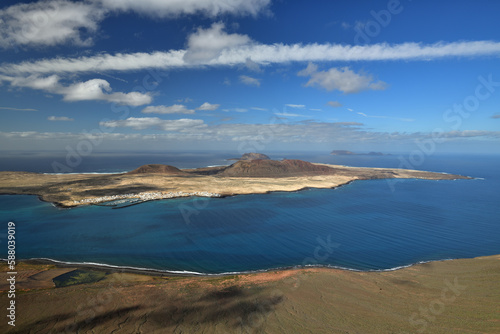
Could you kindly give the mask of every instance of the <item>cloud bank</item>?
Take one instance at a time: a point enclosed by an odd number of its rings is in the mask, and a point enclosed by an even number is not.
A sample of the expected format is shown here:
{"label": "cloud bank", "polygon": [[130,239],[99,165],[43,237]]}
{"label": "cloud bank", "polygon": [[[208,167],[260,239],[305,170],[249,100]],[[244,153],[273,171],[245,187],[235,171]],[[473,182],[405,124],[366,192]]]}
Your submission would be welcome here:
{"label": "cloud bank", "polygon": [[[135,118],[131,117],[124,120],[104,121],[100,125],[111,129],[130,128],[138,130],[147,129],[161,131],[152,134],[134,133],[120,133],[106,132],[97,134],[29,131],[21,132],[0,132],[0,140],[7,140],[11,145],[15,142],[27,142],[56,140],[57,141],[100,139],[123,142],[128,140],[136,143],[146,141],[197,141],[227,143],[256,141],[265,144],[267,138],[272,134],[272,142],[281,144],[290,143],[324,143],[330,145],[342,143],[354,144],[358,143],[369,144],[385,143],[392,141],[400,144],[405,143],[411,146],[415,145],[415,140],[432,140],[436,134],[421,132],[410,133],[398,132],[378,132],[368,131],[364,128],[362,123],[350,122],[338,122],[334,123],[320,122],[303,122],[266,124],[230,124],[208,125],[201,120],[192,119],[162,120],[156,117]],[[468,130],[461,131],[450,131],[440,133],[440,139],[447,141],[457,141],[472,140],[480,138],[496,141],[500,140],[500,131]]]}
{"label": "cloud bank", "polygon": [[168,69],[190,68],[201,65],[210,66],[227,66],[244,65],[249,57],[256,63],[261,65],[280,64],[292,62],[314,62],[333,61],[342,62],[365,61],[427,61],[451,57],[465,57],[500,56],[500,42],[490,41],[446,42],[432,44],[408,43],[390,45],[385,43],[360,46],[356,46],[333,44],[295,44],[291,45],[277,44],[270,45],[256,44],[231,47],[221,50],[211,46],[207,46],[206,50],[197,49],[198,54],[206,55],[217,50],[218,54],[214,58],[202,60],[202,56],[198,59],[198,63],[194,64],[184,60],[187,50],[156,51],[151,53],[103,54],[88,57],[47,59],[36,61],[27,61],[16,64],[1,64],[0,72],[8,75],[43,74],[82,73],[101,71],[132,71],[152,69]]}

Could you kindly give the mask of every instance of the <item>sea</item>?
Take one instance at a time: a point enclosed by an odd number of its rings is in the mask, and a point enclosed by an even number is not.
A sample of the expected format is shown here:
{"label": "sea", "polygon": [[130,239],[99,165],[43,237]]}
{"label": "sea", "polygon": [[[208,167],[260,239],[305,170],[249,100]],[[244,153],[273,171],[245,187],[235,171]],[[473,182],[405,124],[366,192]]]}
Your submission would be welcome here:
{"label": "sea", "polygon": [[[49,259],[56,262],[79,263],[180,273],[215,274],[250,272],[296,267],[321,266],[363,271],[393,270],[421,262],[492,255],[500,253],[500,155],[479,155],[447,154],[413,157],[403,154],[380,156],[359,155],[351,156],[337,156],[315,153],[278,153],[268,154],[274,159],[302,159],[307,161],[365,167],[402,167],[472,176],[471,180],[444,180],[434,181],[417,179],[356,181],[334,189],[310,189],[294,192],[276,192],[267,194],[243,195],[221,198],[188,198],[153,201],[120,209],[98,206],[85,206],[63,209],[42,201],[37,196],[21,195],[0,195],[0,257],[7,258],[7,222],[15,222],[16,259]],[[237,154],[196,152],[190,153],[133,153],[97,154],[85,157],[65,172],[84,173],[117,173],[131,170],[148,163],[161,163],[186,168],[231,164],[227,159]],[[54,160],[65,165],[67,156],[46,154],[14,154],[0,161],[0,170],[12,170],[54,173]]]}

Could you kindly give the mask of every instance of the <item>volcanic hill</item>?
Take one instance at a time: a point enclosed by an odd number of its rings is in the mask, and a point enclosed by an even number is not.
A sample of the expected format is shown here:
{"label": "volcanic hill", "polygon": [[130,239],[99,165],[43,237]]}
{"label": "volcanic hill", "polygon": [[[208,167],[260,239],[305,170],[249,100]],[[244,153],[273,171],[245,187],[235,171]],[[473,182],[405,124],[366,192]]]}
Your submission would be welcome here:
{"label": "volcanic hill", "polygon": [[177,175],[185,175],[187,174],[176,167],[170,165],[156,164],[147,164],[149,165],[145,165],[138,167],[138,168],[127,173],[125,174],[156,174]]}
{"label": "volcanic hill", "polygon": [[216,175],[230,177],[287,177],[294,176],[317,175],[328,175],[335,174],[336,170],[330,167],[322,165],[317,165],[301,160],[288,160],[286,159],[281,161],[271,160],[265,160],[259,159],[257,160],[241,160],[233,164]]}

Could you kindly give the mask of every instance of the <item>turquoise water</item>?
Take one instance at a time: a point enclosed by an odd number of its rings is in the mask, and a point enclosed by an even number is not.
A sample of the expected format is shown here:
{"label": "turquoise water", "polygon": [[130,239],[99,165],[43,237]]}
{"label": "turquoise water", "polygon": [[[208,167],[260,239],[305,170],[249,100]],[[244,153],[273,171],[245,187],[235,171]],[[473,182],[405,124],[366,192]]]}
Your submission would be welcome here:
{"label": "turquoise water", "polygon": [[[238,196],[219,199],[179,199],[150,202],[118,210],[104,207],[92,206],[69,209],[59,209],[32,196],[0,196],[0,221],[4,222],[6,232],[8,220],[16,222],[17,258],[47,258],[68,262],[87,262],[162,270],[208,273],[238,272],[316,264],[363,270],[390,269],[423,261],[500,254],[500,194],[499,157],[478,156],[473,158],[448,156],[429,159],[422,169],[459,173],[485,179],[445,181],[407,180],[395,183],[395,190],[391,188],[386,180],[359,181],[336,189],[308,190],[298,192]],[[382,157],[379,164],[395,164],[394,158],[388,162],[387,157]],[[1,245],[6,245],[4,233]]]}

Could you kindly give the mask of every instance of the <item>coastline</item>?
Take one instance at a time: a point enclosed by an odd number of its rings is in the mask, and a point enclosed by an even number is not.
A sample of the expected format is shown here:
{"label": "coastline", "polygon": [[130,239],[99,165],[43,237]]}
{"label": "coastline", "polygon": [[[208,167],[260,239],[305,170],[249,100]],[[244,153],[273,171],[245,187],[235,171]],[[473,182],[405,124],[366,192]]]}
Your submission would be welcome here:
{"label": "coastline", "polygon": [[[164,270],[151,268],[127,266],[122,266],[102,263],[86,262],[72,262],[64,261],[48,258],[41,258],[19,259],[19,263],[23,263],[35,265],[53,265],[59,268],[72,268],[89,269],[110,272],[122,272],[142,274],[156,276],[171,276],[194,277],[220,277],[234,275],[243,275],[292,270],[323,269],[341,270],[345,271],[365,273],[388,272],[399,270],[417,265],[434,262],[451,261],[461,259],[472,259],[476,257],[471,257],[467,258],[449,258],[434,260],[425,260],[417,262],[385,269],[366,269],[366,270],[330,265],[295,265],[254,270],[216,273],[210,273],[181,270]],[[0,258],[0,262],[6,262],[8,259]],[[490,257],[495,255],[486,255]]]}

